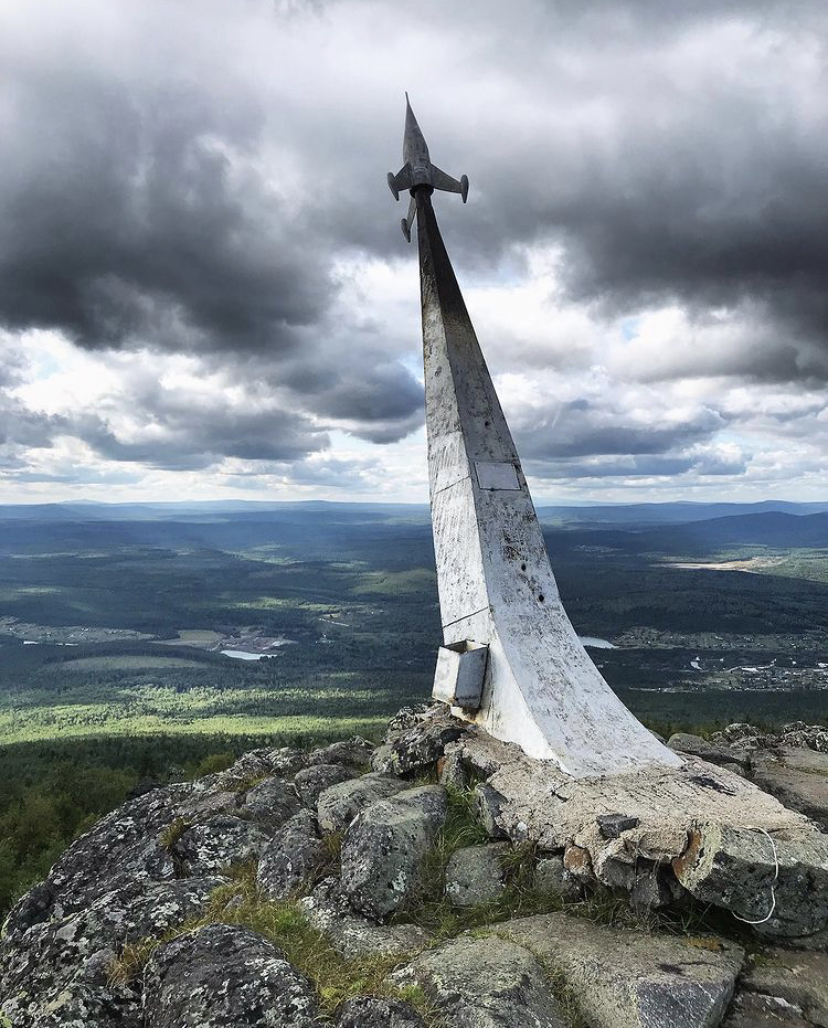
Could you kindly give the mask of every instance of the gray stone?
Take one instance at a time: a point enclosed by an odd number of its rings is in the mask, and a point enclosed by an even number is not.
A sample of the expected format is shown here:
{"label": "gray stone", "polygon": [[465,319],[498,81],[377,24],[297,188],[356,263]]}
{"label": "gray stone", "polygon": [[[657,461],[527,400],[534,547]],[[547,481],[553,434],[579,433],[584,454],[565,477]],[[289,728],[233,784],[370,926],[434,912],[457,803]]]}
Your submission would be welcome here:
{"label": "gray stone", "polygon": [[607,839],[618,839],[623,832],[636,828],[641,823],[638,817],[617,813],[611,813],[609,814],[601,814],[596,817],[596,822],[602,836]]}
{"label": "gray stone", "polygon": [[755,784],[778,799],[786,806],[799,811],[818,821],[824,826],[828,826],[828,754],[808,749],[785,746],[772,751],[763,751],[754,755],[753,780]]}
{"label": "gray stone", "polygon": [[300,810],[300,804],[294,785],[282,779],[274,776],[263,780],[246,792],[241,810],[259,822],[273,828],[279,827]]}
{"label": "gray stone", "polygon": [[742,766],[745,762],[739,750],[734,750],[721,743],[713,743],[699,736],[686,733],[676,733],[669,738],[667,745],[676,752],[697,757],[714,764],[720,765],[735,764]]}
{"label": "gray stone", "polygon": [[354,736],[349,739],[316,749],[311,752],[308,758],[308,765],[329,764],[339,764],[347,766],[357,771],[366,770],[370,765],[370,760],[375,747],[371,742],[361,736]]}
{"label": "gray stone", "polygon": [[823,753],[828,753],[828,730],[824,726],[814,725],[808,725],[802,722],[794,722],[783,726],[780,741],[783,745],[806,748]]}
{"label": "gray stone", "polygon": [[466,726],[451,716],[443,705],[429,708],[422,714],[413,714],[410,720],[403,722],[408,726],[397,731],[391,730],[385,743],[375,750],[371,762],[374,771],[403,775],[433,767],[443,755],[447,745],[461,737],[466,730]]}
{"label": "gray stone", "polygon": [[217,923],[188,933],[158,948],[151,958],[145,973],[144,1007],[146,1028],[313,1028],[317,1023],[317,1000],[311,983],[285,960],[282,954],[263,937],[247,929]]}
{"label": "gray stone", "polygon": [[638,912],[644,914],[671,906],[684,892],[683,888],[678,884],[668,868],[643,862],[636,870],[635,879],[630,890],[630,906]]}
{"label": "gray stone", "polygon": [[499,839],[509,837],[502,820],[505,797],[491,786],[485,783],[481,783],[474,788],[474,808],[480,821],[490,838]]}
{"label": "gray stone", "polygon": [[321,793],[318,801],[317,810],[320,827],[327,832],[343,832],[359,812],[378,800],[388,798],[406,789],[407,783],[394,776],[376,773],[369,773],[358,778],[338,783],[328,788]]}
{"label": "gray stone", "polygon": [[583,1019],[594,1028],[717,1028],[729,1004],[743,959],[743,950],[732,944],[715,940],[703,940],[703,946],[686,939],[591,925],[582,919],[556,913],[509,921],[492,928],[497,934],[531,950],[564,979],[579,1006]]}
{"label": "gray stone", "polygon": [[729,910],[739,917],[756,923],[753,927],[758,933],[782,938],[815,934],[828,924],[828,837],[806,829],[785,829],[773,833],[772,840],[766,833],[748,828],[731,828],[718,824],[703,824],[689,832],[690,841],[685,853],[672,861],[674,873],[681,884],[696,898]]}
{"label": "gray stone", "polygon": [[539,960],[527,949],[504,940],[492,937],[481,939],[461,937],[433,950],[427,951],[392,976],[396,982],[415,982],[435,1006],[446,1028],[565,1028],[558,1002],[552,993],[546,973]]}
{"label": "gray stone", "polygon": [[582,887],[578,879],[565,868],[562,854],[547,857],[543,857],[538,860],[534,872],[534,887],[542,892],[555,895],[565,902],[577,902],[582,896]]}
{"label": "gray stone", "polygon": [[135,994],[128,985],[111,982],[107,973],[110,964],[123,946],[149,936],[156,937],[199,913],[223,879],[216,878],[158,882],[128,874],[107,880],[108,887],[82,911],[38,923],[0,942],[0,1011],[15,1028],[40,1028],[50,1024],[84,1028],[91,1025],[117,1028],[141,1024]]}
{"label": "gray stone", "polygon": [[461,756],[458,752],[449,751],[445,756],[438,761],[438,772],[440,784],[462,791],[468,789],[471,783],[471,776]]}
{"label": "gray stone", "polygon": [[799,1009],[808,1022],[821,1028],[828,1028],[828,953],[806,953],[780,949],[772,949],[762,955],[761,961],[744,976],[741,983],[743,991],[782,1001],[774,1005],[778,1008],[785,1004]]}
{"label": "gray stone", "polygon": [[178,807],[177,813],[179,818],[188,821],[206,820],[212,817],[225,814],[236,815],[241,804],[242,797],[238,791],[221,791],[196,789],[188,799]]}
{"label": "gray stone", "polygon": [[377,801],[360,813],[348,829],[341,851],[342,887],[354,909],[370,917],[382,919],[431,884],[422,881],[422,863],[446,819],[447,805],[445,790],[439,786],[428,786],[405,791],[390,799]]}
{"label": "gray stone", "polygon": [[505,889],[505,878],[502,862],[504,856],[511,848],[507,842],[461,848],[452,854],[446,867],[445,876],[446,880],[445,891],[452,904],[459,907],[465,907],[494,902],[501,897]]}
{"label": "gray stone", "polygon": [[362,997],[346,1001],[343,1005],[337,1021],[338,1028],[425,1028],[425,1023],[416,1011],[406,1003],[399,1000],[370,997]]}
{"label": "gray stone", "polygon": [[269,841],[269,833],[251,821],[228,815],[220,815],[204,823],[196,824],[186,828],[173,845],[171,851],[174,857],[186,871],[187,875],[192,876],[207,874],[257,859]]}
{"label": "gray stone", "polygon": [[386,956],[404,956],[418,953],[428,945],[431,937],[424,929],[412,924],[385,925],[376,923],[354,913],[342,892],[339,880],[335,878],[328,878],[320,882],[311,895],[300,900],[299,904],[312,926],[323,933],[336,951],[346,957],[369,955]]}
{"label": "gray stone", "polygon": [[813,1023],[802,1018],[799,1008],[791,1006],[784,1001],[774,998],[748,993],[742,993],[735,998],[727,1017],[722,1024],[722,1028],[813,1028]]}
{"label": "gray stone", "polygon": [[294,779],[295,788],[303,805],[315,811],[319,797],[325,790],[336,784],[353,779],[357,775],[353,769],[341,764],[321,764],[306,768],[298,772]]}
{"label": "gray stone", "polygon": [[328,854],[324,843],[319,836],[316,818],[310,811],[303,810],[278,829],[261,854],[257,871],[257,884],[272,899],[283,899],[312,887],[325,863]]}
{"label": "gray stone", "polygon": [[210,778],[217,788],[232,790],[272,775],[287,776],[293,774],[307,763],[307,754],[302,751],[288,748],[270,750],[259,749],[243,754],[230,768]]}

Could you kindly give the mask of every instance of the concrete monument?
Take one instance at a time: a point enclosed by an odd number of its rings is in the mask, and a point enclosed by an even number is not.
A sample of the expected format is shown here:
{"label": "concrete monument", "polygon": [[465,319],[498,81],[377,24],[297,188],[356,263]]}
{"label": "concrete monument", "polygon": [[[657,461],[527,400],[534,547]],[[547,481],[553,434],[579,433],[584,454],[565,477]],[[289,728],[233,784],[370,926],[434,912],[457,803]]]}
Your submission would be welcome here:
{"label": "concrete monument", "polygon": [[456,715],[477,723],[497,739],[517,743],[528,756],[554,760],[563,771],[575,777],[635,770],[654,765],[677,767],[683,761],[642,726],[613,693],[585,651],[563,607],[522,467],[437,224],[431,196],[435,189],[468,195],[468,178],[455,179],[431,164],[429,152],[407,97],[403,169],[387,178],[394,197],[408,188],[411,195],[409,211],[401,226],[408,240],[416,219],[420,264],[430,494],[444,644],[438,654],[433,697],[449,704]]}

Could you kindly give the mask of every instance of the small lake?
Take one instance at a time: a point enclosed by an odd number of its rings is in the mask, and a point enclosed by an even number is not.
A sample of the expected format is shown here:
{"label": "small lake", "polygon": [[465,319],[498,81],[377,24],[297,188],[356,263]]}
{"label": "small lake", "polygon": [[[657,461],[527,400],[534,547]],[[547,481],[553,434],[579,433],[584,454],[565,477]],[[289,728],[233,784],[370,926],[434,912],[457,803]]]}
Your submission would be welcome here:
{"label": "small lake", "polygon": [[227,649],[219,651],[224,655],[233,658],[245,660],[259,660],[272,654],[258,653],[234,649]]}
{"label": "small lake", "polygon": [[589,636],[579,636],[580,641],[585,647],[603,649],[613,649],[617,647],[609,641],[601,638]]}

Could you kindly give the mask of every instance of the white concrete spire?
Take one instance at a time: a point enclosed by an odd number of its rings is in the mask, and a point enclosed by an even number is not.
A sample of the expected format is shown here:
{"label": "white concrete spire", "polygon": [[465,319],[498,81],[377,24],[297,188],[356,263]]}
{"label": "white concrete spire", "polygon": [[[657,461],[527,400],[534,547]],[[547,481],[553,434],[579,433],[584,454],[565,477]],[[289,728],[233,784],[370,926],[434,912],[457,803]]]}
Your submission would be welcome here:
{"label": "white concrete spire", "polygon": [[[563,607],[519,459],[436,222],[429,187],[411,189],[416,208],[420,261],[430,493],[444,644],[478,643],[489,647],[479,709],[453,707],[456,715],[476,722],[498,739],[517,743],[530,757],[551,759],[572,776],[614,773],[656,764],[675,766],[683,761],[641,725],[614,694],[585,651]],[[470,667],[484,666],[476,653]]]}

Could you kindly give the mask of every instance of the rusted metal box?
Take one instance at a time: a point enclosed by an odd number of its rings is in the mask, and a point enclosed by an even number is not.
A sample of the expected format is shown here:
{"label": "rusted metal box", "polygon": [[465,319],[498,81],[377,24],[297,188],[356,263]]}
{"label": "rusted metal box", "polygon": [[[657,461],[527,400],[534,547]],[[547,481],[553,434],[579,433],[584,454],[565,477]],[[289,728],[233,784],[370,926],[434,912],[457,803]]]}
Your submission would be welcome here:
{"label": "rusted metal box", "polygon": [[439,647],[433,689],[433,698],[451,705],[473,710],[478,710],[481,704],[484,680],[488,655],[488,648],[486,644],[467,640]]}

